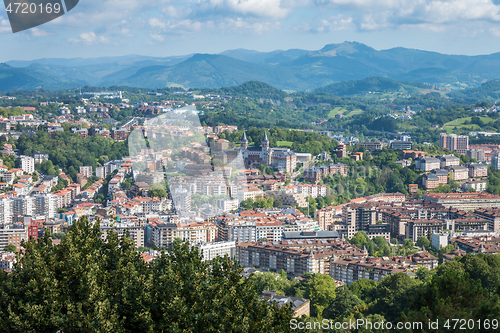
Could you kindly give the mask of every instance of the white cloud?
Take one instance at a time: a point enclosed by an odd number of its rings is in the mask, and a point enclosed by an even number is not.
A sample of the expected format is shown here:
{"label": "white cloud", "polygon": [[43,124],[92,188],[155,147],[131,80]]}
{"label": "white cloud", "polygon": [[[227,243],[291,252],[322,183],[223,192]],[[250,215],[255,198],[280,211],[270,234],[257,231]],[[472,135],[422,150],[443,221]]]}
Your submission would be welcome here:
{"label": "white cloud", "polygon": [[72,38],[69,39],[70,42],[75,43],[79,43],[84,42],[82,43],[88,44],[109,43],[109,39],[107,37],[103,36],[99,36],[97,35],[93,32],[84,32],[80,34],[78,39]]}
{"label": "white cloud", "polygon": [[49,32],[44,30],[41,30],[37,28],[33,28],[29,30],[33,36],[45,36],[53,34]]}
{"label": "white cloud", "polygon": [[12,30],[10,26],[9,21],[0,17],[0,34],[3,34],[12,33]]}
{"label": "white cloud", "polygon": [[357,23],[360,28],[370,30],[405,24],[414,24],[418,25],[422,23],[439,24],[451,24],[460,22],[464,20],[469,21],[473,21],[478,20],[495,22],[500,21],[500,7],[489,0],[379,0],[317,0],[316,5],[321,7],[326,6],[357,13]]}
{"label": "white cloud", "polygon": [[254,15],[259,17],[280,18],[284,18],[290,13],[291,9],[290,7],[294,5],[294,2],[278,0],[201,0],[201,3],[209,6],[214,9],[233,12],[238,14],[249,15]]}
{"label": "white cloud", "polygon": [[355,27],[353,23],[353,18],[345,16],[341,14],[336,15],[320,21],[321,25],[316,29],[317,32],[321,32],[336,31],[352,29]]}

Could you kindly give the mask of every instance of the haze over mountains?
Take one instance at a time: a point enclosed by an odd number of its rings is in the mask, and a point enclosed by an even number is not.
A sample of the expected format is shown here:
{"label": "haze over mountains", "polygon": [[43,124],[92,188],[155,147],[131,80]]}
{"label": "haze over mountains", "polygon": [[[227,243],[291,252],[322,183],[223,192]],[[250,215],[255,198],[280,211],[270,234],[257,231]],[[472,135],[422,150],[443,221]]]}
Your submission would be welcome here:
{"label": "haze over mountains", "polygon": [[500,53],[488,55],[474,56],[449,55],[432,52],[402,48],[396,48],[378,51],[366,45],[355,42],[345,42],[340,44],[330,44],[317,51],[294,49],[283,51],[263,52],[241,49],[225,51],[220,54],[198,54],[163,58],[133,55],[119,57],[60,59],[42,59],[30,61],[10,61],[5,64],[0,64],[0,91],[15,89],[56,89],[82,87],[86,85],[97,86],[118,86],[122,85],[149,88],[160,88],[172,86],[181,86],[187,88],[214,88],[237,85],[251,80],[264,82],[280,89],[299,91],[309,91],[324,87],[333,83],[376,76],[405,81],[423,82],[433,84],[454,84],[461,83],[471,86],[478,86],[485,81],[500,78]]}

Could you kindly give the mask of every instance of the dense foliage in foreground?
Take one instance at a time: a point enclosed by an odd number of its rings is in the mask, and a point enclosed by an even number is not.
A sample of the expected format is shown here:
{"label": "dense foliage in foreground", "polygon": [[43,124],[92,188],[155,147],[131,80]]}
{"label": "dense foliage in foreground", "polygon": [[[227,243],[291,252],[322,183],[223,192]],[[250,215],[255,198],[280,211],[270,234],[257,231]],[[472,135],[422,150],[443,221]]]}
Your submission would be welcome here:
{"label": "dense foliage in foreground", "polygon": [[277,308],[259,299],[254,283],[240,277],[241,267],[226,257],[204,262],[195,248],[190,249],[187,244],[179,244],[149,265],[143,261],[132,240],[127,237],[120,239],[113,233],[109,234],[106,242],[102,240],[98,224],[93,225],[84,218],[72,226],[59,245],[53,246],[49,236],[25,244],[26,252],[11,274],[0,273],[0,331],[5,332],[218,332],[287,332],[292,310],[288,307]]}

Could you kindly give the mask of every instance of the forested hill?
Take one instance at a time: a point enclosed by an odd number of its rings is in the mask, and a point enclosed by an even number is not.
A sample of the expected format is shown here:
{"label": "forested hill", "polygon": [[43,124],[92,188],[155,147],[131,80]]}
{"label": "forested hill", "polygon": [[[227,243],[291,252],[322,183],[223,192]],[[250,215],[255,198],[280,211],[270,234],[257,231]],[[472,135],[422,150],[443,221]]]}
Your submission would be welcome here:
{"label": "forested hill", "polygon": [[342,96],[364,94],[376,92],[399,92],[411,94],[421,93],[419,89],[428,89],[432,88],[432,85],[423,83],[399,81],[382,77],[376,76],[358,80],[354,80],[336,83],[320,88],[316,89],[316,92],[322,92],[338,96]]}
{"label": "forested hill", "polygon": [[219,89],[202,89],[200,94],[208,94],[212,93],[225,95],[229,95],[242,96],[254,98],[262,98],[269,99],[282,100],[289,95],[282,90],[276,88],[272,86],[262,82],[258,81],[249,81],[237,86],[228,87],[224,87]]}

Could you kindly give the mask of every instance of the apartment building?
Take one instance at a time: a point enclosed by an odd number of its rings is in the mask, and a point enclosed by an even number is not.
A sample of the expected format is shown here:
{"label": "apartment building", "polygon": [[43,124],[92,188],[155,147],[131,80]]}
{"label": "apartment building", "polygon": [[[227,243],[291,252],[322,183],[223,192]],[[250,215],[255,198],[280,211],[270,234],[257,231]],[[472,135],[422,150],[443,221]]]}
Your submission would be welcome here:
{"label": "apartment building", "polygon": [[338,214],[337,215],[337,210],[332,207],[328,207],[318,210],[315,211],[315,218],[318,223],[320,231],[321,230],[329,230],[329,226],[338,223],[342,222],[342,216]]}
{"label": "apartment building", "polygon": [[28,227],[22,224],[17,223],[15,224],[5,225],[0,225],[0,248],[3,249],[7,245],[12,245],[16,246],[16,249],[19,250],[21,249],[21,243],[23,240],[26,241],[28,240]]}
{"label": "apartment building", "polygon": [[440,161],[440,168],[443,168],[453,166],[459,166],[460,164],[460,159],[454,155],[444,155],[439,157]]}
{"label": "apartment building", "polygon": [[35,170],[35,160],[33,157],[27,156],[21,156],[20,159],[20,165],[22,170],[27,174],[32,174]]}
{"label": "apartment building", "polygon": [[476,178],[487,177],[488,175],[488,167],[486,164],[476,163],[472,163],[468,165],[469,171],[469,177],[472,178]]}
{"label": "apartment building", "polygon": [[457,181],[466,180],[469,178],[469,170],[467,167],[463,166],[450,166],[444,168],[449,171],[450,177],[453,181]]}
{"label": "apartment building", "polygon": [[283,205],[287,206],[302,207],[308,207],[308,203],[305,197],[300,193],[294,193],[290,191],[286,190],[281,190],[279,191],[268,191],[267,190],[266,195],[270,197],[273,197],[275,201],[281,201]]}
{"label": "apartment building", "polygon": [[448,149],[451,151],[455,151],[461,154],[466,154],[469,147],[469,137],[466,135],[458,135],[454,134],[440,133],[440,140],[439,147]]}
{"label": "apartment building", "polygon": [[500,230],[500,209],[499,207],[496,207],[492,208],[481,208],[477,209],[474,211],[474,215],[480,218],[484,219],[488,221],[488,230],[494,232],[499,232]]}
{"label": "apartment building", "polygon": [[226,241],[228,242],[212,242],[208,243],[206,242],[202,243],[194,244],[198,249],[200,254],[203,258],[203,260],[212,260],[218,257],[223,257],[227,255],[230,258],[234,258],[236,250],[236,242]]}
{"label": "apartment building", "polygon": [[423,195],[422,199],[442,205],[448,208],[452,207],[461,210],[467,211],[482,208],[500,207],[500,196],[494,195],[487,193],[482,192],[480,193],[428,193]]}
{"label": "apartment building", "polygon": [[433,157],[422,157],[415,160],[416,168],[416,169],[428,172],[435,169],[439,169],[441,164],[441,160],[437,158]]}
{"label": "apartment building", "polygon": [[145,232],[144,227],[138,226],[133,222],[112,222],[105,222],[100,224],[100,230],[102,234],[102,239],[106,241],[109,234],[112,233],[116,233],[120,239],[125,235],[126,235],[134,241],[136,248],[144,247],[145,243]]}
{"label": "apartment building", "polygon": [[174,239],[178,238],[187,241],[191,244],[195,244],[205,242],[213,242],[216,240],[217,232],[216,226],[211,223],[206,222],[202,223],[177,224],[171,223],[149,224],[146,225],[146,243],[149,245],[154,245],[160,248],[167,248],[173,245]]}
{"label": "apartment building", "polygon": [[403,258],[399,257],[394,257],[385,259],[379,257],[357,258],[332,258],[331,264],[330,275],[335,280],[344,282],[349,285],[363,278],[376,281],[380,281],[385,277],[397,273],[404,273],[411,269],[416,269],[419,265],[431,269],[437,267],[438,263],[438,258],[431,255],[426,251],[423,251],[411,256]]}
{"label": "apartment building", "polygon": [[83,176],[88,178],[92,177],[93,169],[92,171],[92,166],[80,166],[79,169],[80,172]]}
{"label": "apartment building", "polygon": [[[250,243],[242,243],[236,245],[236,254],[235,259],[239,261],[243,267],[252,267],[277,272],[283,270],[292,276],[300,276],[307,272],[314,273],[330,274],[330,260],[332,256],[343,257],[364,256],[368,255],[353,246],[347,246],[343,249],[337,247],[337,243],[330,244],[330,248],[318,249],[314,249],[288,248],[277,242],[254,242]],[[303,243],[312,242],[312,240],[307,241],[298,241]]]}

